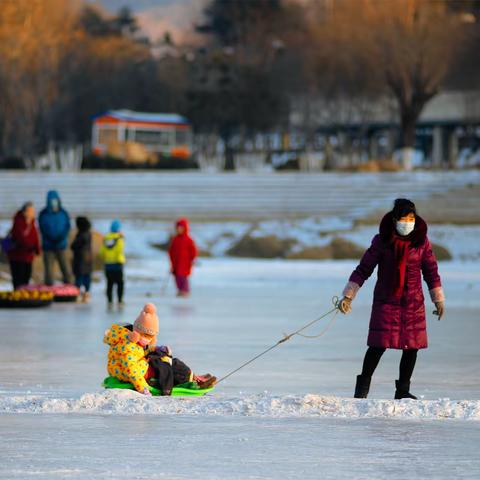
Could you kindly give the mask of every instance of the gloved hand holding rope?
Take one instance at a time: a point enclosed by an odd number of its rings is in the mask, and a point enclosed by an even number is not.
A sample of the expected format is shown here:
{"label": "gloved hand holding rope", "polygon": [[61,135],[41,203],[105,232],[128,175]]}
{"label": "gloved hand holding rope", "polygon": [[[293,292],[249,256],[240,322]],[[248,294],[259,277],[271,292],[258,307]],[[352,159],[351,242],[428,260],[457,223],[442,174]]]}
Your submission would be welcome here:
{"label": "gloved hand holding rope", "polygon": [[339,311],[344,314],[348,314],[351,311],[352,307],[351,308],[352,299],[346,296],[344,296],[340,301],[338,304]]}

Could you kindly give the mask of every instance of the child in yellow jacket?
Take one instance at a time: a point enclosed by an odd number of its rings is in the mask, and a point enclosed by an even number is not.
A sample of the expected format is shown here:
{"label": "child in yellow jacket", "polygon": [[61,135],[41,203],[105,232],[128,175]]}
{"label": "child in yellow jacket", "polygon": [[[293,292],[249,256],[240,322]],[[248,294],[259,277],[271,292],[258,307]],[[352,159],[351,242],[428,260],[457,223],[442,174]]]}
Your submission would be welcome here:
{"label": "child in yellow jacket", "polygon": [[214,384],[217,379],[209,374],[200,376],[194,375],[190,368],[176,358],[172,359],[171,349],[167,346],[156,347],[156,341],[159,329],[159,323],[155,305],[151,304],[146,304],[132,326],[122,326],[114,324],[105,332],[104,343],[110,345],[107,368],[109,375],[123,381],[132,383],[137,391],[146,395],[151,395],[147,379],[157,378],[162,385],[163,393],[169,395],[174,385],[194,380],[202,389]]}
{"label": "child in yellow jacket", "polygon": [[110,232],[104,237],[100,252],[100,256],[104,263],[105,273],[107,285],[106,291],[108,303],[108,307],[112,309],[113,303],[113,291],[116,285],[118,302],[119,306],[123,306],[124,286],[124,266],[125,262],[124,243],[124,236],[121,231],[121,221],[115,220],[111,223]]}

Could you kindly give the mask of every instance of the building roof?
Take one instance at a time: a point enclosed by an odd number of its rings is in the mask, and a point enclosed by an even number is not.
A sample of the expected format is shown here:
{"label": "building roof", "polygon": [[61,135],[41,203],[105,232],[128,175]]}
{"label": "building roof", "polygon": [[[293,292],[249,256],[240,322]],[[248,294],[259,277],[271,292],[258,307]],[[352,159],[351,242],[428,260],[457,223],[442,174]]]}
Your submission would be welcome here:
{"label": "building roof", "polygon": [[[305,109],[306,97],[298,97],[293,99],[293,108],[290,114],[290,120],[293,127],[303,128],[307,121],[316,127],[322,129],[360,127],[370,126],[375,127],[398,126],[400,121],[397,103],[393,97],[385,95],[374,100],[368,97],[359,97],[354,99],[347,97],[333,99],[319,96],[313,99],[308,98],[310,109]],[[468,125],[477,125],[480,121],[480,90],[466,91],[454,91],[442,91],[426,104],[417,123],[418,126],[438,126],[449,125],[453,126]]]}
{"label": "building roof", "polygon": [[161,123],[166,124],[189,124],[189,121],[184,117],[178,114],[154,113],[139,112],[125,109],[120,110],[110,110],[102,113],[94,117],[94,121],[104,117],[109,117],[119,121],[130,122],[150,123],[155,124]]}

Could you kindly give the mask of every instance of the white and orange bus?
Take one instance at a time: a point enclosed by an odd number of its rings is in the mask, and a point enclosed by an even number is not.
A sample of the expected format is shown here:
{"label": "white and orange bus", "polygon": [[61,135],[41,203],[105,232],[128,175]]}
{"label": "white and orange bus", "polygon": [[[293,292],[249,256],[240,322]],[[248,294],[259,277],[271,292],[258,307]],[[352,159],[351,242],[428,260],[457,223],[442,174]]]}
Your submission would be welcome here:
{"label": "white and orange bus", "polygon": [[177,114],[147,113],[128,110],[110,110],[93,118],[92,137],[92,150],[95,155],[103,156],[108,153],[109,146],[113,143],[123,144],[134,143],[143,145],[149,152],[157,154],[161,157],[181,158],[188,159],[192,154],[192,131],[191,126],[186,118]]}

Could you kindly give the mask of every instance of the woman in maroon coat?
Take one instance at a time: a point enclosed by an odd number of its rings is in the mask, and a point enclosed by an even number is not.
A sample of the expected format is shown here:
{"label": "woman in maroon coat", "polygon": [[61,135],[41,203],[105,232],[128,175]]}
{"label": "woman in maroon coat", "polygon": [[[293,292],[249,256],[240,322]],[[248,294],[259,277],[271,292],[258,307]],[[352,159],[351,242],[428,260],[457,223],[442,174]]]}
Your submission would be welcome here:
{"label": "woman in maroon coat", "polygon": [[441,318],[444,311],[444,295],[438,270],[437,262],[427,235],[427,225],[423,219],[417,215],[415,205],[407,199],[397,199],[391,212],[387,213],[381,221],[379,232],[373,239],[371,245],[352,274],[343,292],[344,297],[340,303],[340,310],[347,314],[351,309],[351,303],[359,289],[370,276],[378,264],[378,279],[375,287],[366,353],[361,374],[357,378],[354,398],[366,398],[370,387],[371,378],[386,348],[403,350],[400,366],[400,376],[396,383],[395,399],[408,398],[417,399],[409,391],[411,378],[419,349],[427,348],[427,337],[424,299],[421,279],[422,275],[429,289],[430,296],[436,307],[434,314]]}
{"label": "woman in maroon coat", "polygon": [[13,287],[15,289],[22,285],[28,284],[30,280],[32,272],[32,265],[35,255],[39,255],[41,250],[39,235],[35,223],[35,212],[32,202],[27,202],[15,215],[12,228],[10,234],[12,242],[12,246],[7,253],[10,265]]}

